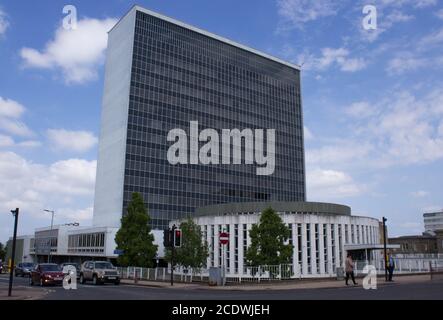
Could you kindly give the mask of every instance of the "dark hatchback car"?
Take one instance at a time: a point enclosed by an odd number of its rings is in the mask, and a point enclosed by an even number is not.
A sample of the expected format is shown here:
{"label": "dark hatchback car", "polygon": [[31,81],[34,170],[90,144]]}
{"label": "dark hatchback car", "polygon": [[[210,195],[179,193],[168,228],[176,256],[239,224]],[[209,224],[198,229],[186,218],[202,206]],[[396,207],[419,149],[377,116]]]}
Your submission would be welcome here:
{"label": "dark hatchback car", "polygon": [[61,285],[65,276],[60,268],[57,264],[46,263],[42,263],[44,264],[39,264],[32,270],[29,282],[31,286],[35,284],[40,284],[40,286],[51,285]]}
{"label": "dark hatchback car", "polygon": [[[76,268],[76,276],[78,280],[80,277],[80,273],[81,265],[77,263],[69,262],[64,263],[60,264],[60,268],[63,272],[63,268],[66,266],[74,266],[72,267]],[[67,274],[68,273],[65,273],[65,277]]]}
{"label": "dark hatchback car", "polygon": [[19,263],[17,267],[15,268],[14,273],[16,277],[18,276],[22,276],[22,277],[26,276],[30,276],[31,272],[35,267],[35,264],[33,263]]}

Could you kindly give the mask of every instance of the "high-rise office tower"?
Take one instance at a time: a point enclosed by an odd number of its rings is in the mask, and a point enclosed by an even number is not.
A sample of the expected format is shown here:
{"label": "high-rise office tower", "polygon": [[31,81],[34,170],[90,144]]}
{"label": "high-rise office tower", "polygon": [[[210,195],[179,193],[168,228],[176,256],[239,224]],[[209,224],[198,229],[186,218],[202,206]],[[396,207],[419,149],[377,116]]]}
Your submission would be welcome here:
{"label": "high-rise office tower", "polygon": [[[167,228],[168,221],[193,214],[196,207],[218,203],[260,201],[305,201],[305,181],[303,125],[300,91],[300,69],[296,66],[226,39],[142,8],[135,5],[109,33],[94,210],[94,225],[118,226],[133,192],[141,192],[147,204],[154,229]],[[227,165],[224,153],[220,159],[209,164],[202,164],[198,157],[198,150],[209,141],[222,143],[222,129],[237,129],[243,136],[241,164],[235,164],[235,147],[228,146],[232,162]],[[270,145],[268,129],[275,129],[275,166],[265,175],[256,174],[260,165],[255,151],[259,141],[256,129],[264,129],[265,147]],[[166,155],[175,141],[168,141],[168,135],[172,129],[182,129],[189,139],[185,141],[187,163],[171,164]],[[192,129],[198,122],[198,132],[210,128],[220,134],[220,141],[213,141],[214,136],[206,141],[192,141]],[[254,155],[253,164],[247,163],[248,155]],[[274,157],[271,148],[265,148],[269,156]],[[248,132],[256,136],[248,140]],[[216,156],[212,148],[208,155]]]}

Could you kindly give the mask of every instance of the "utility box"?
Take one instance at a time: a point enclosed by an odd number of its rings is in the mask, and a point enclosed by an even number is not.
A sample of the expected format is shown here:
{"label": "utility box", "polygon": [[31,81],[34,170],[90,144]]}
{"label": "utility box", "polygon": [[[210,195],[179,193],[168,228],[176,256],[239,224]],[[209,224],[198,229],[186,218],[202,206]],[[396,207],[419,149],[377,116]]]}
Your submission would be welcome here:
{"label": "utility box", "polygon": [[336,270],[337,280],[344,280],[344,268],[342,267],[337,267]]}
{"label": "utility box", "polygon": [[217,267],[210,267],[209,272],[209,286],[221,286],[222,284],[222,272],[221,268]]}

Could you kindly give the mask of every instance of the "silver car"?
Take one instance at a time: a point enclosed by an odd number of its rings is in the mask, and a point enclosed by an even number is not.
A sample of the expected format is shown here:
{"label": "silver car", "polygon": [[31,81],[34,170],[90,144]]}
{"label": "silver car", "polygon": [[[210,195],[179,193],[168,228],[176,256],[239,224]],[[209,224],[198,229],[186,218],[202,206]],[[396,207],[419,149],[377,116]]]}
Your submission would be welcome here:
{"label": "silver car", "polygon": [[117,286],[120,282],[120,277],[116,268],[110,262],[104,261],[87,261],[82,264],[80,272],[80,283],[84,284],[87,281],[91,281],[95,285],[106,283],[113,283]]}

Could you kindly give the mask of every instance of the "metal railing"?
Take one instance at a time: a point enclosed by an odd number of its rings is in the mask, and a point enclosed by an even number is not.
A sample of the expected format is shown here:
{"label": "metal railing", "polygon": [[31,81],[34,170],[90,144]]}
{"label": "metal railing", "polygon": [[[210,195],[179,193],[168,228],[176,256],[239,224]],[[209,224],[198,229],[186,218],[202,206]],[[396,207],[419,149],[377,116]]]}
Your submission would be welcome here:
{"label": "metal railing", "polygon": [[[271,281],[291,280],[309,278],[323,278],[328,277],[333,278],[337,277],[337,268],[328,272],[323,274],[313,273],[306,274],[302,273],[301,265],[285,264],[280,265],[248,266],[239,272],[235,273],[230,270],[226,273],[226,281],[229,283],[245,283]],[[443,259],[400,259],[396,258],[395,263],[394,274],[415,274],[437,272],[443,274]],[[118,270],[122,279],[127,279],[153,281],[170,281],[171,274],[169,268],[151,268],[129,267],[119,267]],[[179,267],[174,268],[174,281],[190,283],[193,282],[209,282],[209,269],[204,268],[198,269]],[[355,262],[354,272],[356,276],[360,276],[364,274],[364,267],[367,265],[373,265],[376,269],[378,275],[384,275],[385,271],[384,260],[378,260],[374,261],[368,260],[353,261]]]}
{"label": "metal railing", "polygon": [[[417,259],[399,258],[395,258],[394,261],[395,264],[394,273],[399,274],[407,274],[426,273],[430,273],[432,265],[443,265],[443,259]],[[354,261],[355,265],[354,272],[357,275],[363,273],[363,270],[366,265],[372,265],[377,269],[377,274],[382,275],[385,273],[385,264],[383,260],[373,261],[366,260],[368,261]]]}

